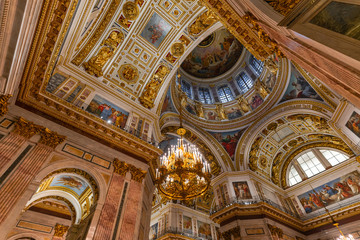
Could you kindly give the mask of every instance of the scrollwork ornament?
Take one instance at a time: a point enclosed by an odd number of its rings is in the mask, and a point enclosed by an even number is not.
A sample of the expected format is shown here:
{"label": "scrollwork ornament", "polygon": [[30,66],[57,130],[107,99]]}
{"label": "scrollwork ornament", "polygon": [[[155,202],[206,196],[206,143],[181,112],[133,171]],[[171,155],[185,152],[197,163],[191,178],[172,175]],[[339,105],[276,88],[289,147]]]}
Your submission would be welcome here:
{"label": "scrollwork ornament", "polygon": [[59,237],[63,237],[68,230],[69,228],[69,226],[67,226],[60,224],[57,223],[55,226],[54,230],[55,232],[54,231],[54,236]]}
{"label": "scrollwork ornament", "polygon": [[10,99],[12,95],[8,94],[9,95],[0,95],[0,116],[4,116],[8,111],[9,99]]}

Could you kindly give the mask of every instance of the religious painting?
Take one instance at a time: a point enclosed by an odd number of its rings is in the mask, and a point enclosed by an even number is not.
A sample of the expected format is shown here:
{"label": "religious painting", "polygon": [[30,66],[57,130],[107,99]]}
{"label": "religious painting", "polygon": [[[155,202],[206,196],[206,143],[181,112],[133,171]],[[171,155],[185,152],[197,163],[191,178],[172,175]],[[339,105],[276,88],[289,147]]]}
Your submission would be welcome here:
{"label": "religious painting", "polygon": [[196,115],[196,112],[194,106],[189,103],[186,103],[185,109],[190,113],[194,115]]}
{"label": "religious painting", "polygon": [[353,171],[353,172],[346,174],[341,177],[335,179],[326,183],[298,196],[298,197],[306,213],[310,213],[316,210],[324,207],[352,197],[359,194],[360,190],[360,175],[358,171]]}
{"label": "religious painting", "polygon": [[251,97],[250,104],[251,107],[253,111],[254,110],[263,103],[263,99],[261,98],[260,94],[257,93],[255,94]]}
{"label": "religious painting", "polygon": [[238,200],[251,199],[252,199],[252,195],[251,195],[249,187],[247,182],[245,181],[242,181],[238,182],[233,182],[233,185],[236,196]]}
{"label": "religious painting", "polygon": [[316,15],[309,22],[325,29],[336,32],[355,39],[360,40],[360,5],[348,3],[332,1]]}
{"label": "religious painting", "polygon": [[210,224],[206,223],[203,222],[198,220],[197,222],[198,226],[198,234],[199,236],[204,238],[211,237],[211,228]]}
{"label": "religious painting", "polygon": [[99,117],[108,123],[120,128],[124,128],[129,114],[130,113],[108,101],[98,95],[95,95],[95,96],[90,103],[86,109],[87,112],[91,113],[96,116]]}
{"label": "religious painting", "polygon": [[205,119],[210,120],[216,120],[218,116],[216,112],[217,111],[211,110],[204,110],[204,115]]}
{"label": "religious painting", "polygon": [[284,95],[280,102],[283,102],[289,100],[300,98],[307,98],[314,99],[322,101],[322,99],[299,72],[293,64],[291,64],[291,73],[289,83]]}
{"label": "religious painting", "polygon": [[141,33],[141,36],[155,47],[158,48],[172,28],[170,24],[168,23],[163,19],[156,13],[154,13],[144,28]]}
{"label": "religious painting", "polygon": [[161,115],[166,112],[176,112],[175,108],[172,102],[170,88],[168,89],[170,90],[168,90],[163,103],[161,111]]}
{"label": "religious painting", "polygon": [[49,186],[52,187],[62,187],[67,188],[71,190],[77,194],[79,197],[83,193],[88,186],[88,184],[83,180],[78,177],[71,175],[56,175]]}
{"label": "religious painting", "polygon": [[346,124],[346,127],[358,137],[360,138],[360,115],[356,112],[354,111],[350,117]]}
{"label": "religious painting", "polygon": [[269,74],[265,80],[265,82],[264,83],[267,88],[268,88],[271,92],[274,87],[276,82],[276,74],[272,73],[270,74]]}
{"label": "religious painting", "polygon": [[243,132],[243,130],[234,130],[236,131],[226,132],[209,132],[225,149],[229,155],[232,160],[234,160],[234,156],[237,144]]}
{"label": "religious painting", "polygon": [[229,108],[225,109],[225,112],[229,120],[235,119],[241,117],[242,115],[242,114],[239,107],[237,106],[232,106]]}
{"label": "religious painting", "polygon": [[213,78],[219,76],[223,74],[232,68],[238,60],[242,52],[243,47],[239,42],[228,30],[224,29],[220,29],[203,40],[187,57],[184,61],[181,66],[184,71],[193,76],[200,78]]}
{"label": "religious painting", "polygon": [[189,217],[184,215],[183,218],[183,227],[184,231],[188,233],[192,233],[192,219]]}
{"label": "religious painting", "polygon": [[153,240],[157,239],[158,231],[158,223],[153,224],[150,228],[149,235],[149,240]]}

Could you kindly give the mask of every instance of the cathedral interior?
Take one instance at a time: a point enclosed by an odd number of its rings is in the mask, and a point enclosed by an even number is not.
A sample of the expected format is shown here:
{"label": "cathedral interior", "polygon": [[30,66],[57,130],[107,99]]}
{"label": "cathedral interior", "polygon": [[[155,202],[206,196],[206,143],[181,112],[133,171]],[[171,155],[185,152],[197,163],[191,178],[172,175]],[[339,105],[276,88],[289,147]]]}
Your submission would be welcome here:
{"label": "cathedral interior", "polygon": [[0,240],[189,240],[345,240],[360,239],[360,2],[356,0],[82,0],[0,0]]}

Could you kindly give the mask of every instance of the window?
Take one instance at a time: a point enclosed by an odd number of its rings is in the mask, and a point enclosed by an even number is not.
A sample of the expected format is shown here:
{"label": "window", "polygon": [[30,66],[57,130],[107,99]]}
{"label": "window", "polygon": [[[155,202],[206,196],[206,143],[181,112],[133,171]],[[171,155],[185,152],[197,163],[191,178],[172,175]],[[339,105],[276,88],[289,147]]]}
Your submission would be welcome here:
{"label": "window", "polygon": [[184,93],[186,93],[187,96],[192,99],[192,88],[190,84],[183,80],[181,82],[181,88]]}
{"label": "window", "polygon": [[199,99],[202,103],[207,104],[211,104],[212,102],[211,96],[209,90],[210,89],[204,88],[199,88],[198,91],[199,95]]}
{"label": "window", "polygon": [[310,177],[321,172],[325,170],[324,166],[321,163],[314,154],[314,153],[310,151],[306,153],[305,153],[298,158],[297,160],[303,170],[307,176],[308,177]]}
{"label": "window", "polygon": [[337,151],[329,150],[320,150],[320,151],[322,154],[332,166],[334,166],[348,159],[349,158],[345,155]]}
{"label": "window", "polygon": [[245,72],[241,72],[236,78],[237,83],[241,90],[242,94],[243,94],[249,90],[253,85],[253,81]]}
{"label": "window", "polygon": [[257,59],[252,55],[251,54],[250,61],[249,60],[250,64],[255,71],[257,75],[260,75],[263,69],[263,64],[264,66],[263,62]]}
{"label": "window", "polygon": [[228,86],[224,85],[225,86],[222,86],[218,88],[218,92],[219,98],[222,103],[228,102],[234,100],[234,98],[230,89]]}
{"label": "window", "polygon": [[289,180],[290,186],[295,185],[297,183],[301,182],[302,180],[302,179],[299,174],[297,170],[296,170],[294,166],[291,166],[289,173]]}

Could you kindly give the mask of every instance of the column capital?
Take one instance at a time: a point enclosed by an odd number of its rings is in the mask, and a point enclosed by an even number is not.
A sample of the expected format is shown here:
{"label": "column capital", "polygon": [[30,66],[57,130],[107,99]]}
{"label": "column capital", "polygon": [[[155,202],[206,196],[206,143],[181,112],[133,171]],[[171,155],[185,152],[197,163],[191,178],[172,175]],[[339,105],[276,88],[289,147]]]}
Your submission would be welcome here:
{"label": "column capital", "polygon": [[52,148],[55,148],[60,144],[66,139],[66,136],[60,135],[56,132],[52,131],[47,128],[42,128],[40,132],[39,131],[41,138],[39,142],[40,143],[46,145]]}
{"label": "column capital", "polygon": [[114,172],[122,176],[125,176],[126,174],[129,170],[129,165],[123,161],[118,160],[120,159],[115,158],[113,162],[114,170]]}
{"label": "column capital", "polygon": [[70,226],[67,226],[60,224],[57,223],[55,226],[54,231],[55,229],[54,236],[57,237],[63,237],[66,232],[68,231],[69,227]]}
{"label": "column capital", "polygon": [[42,129],[42,127],[33,123],[33,122],[25,120],[24,118],[20,117],[16,123],[15,122],[15,127],[13,131],[14,133],[24,137],[28,139],[30,138],[41,131]]}
{"label": "column capital", "polygon": [[130,165],[130,167],[131,179],[140,183],[142,182],[142,181],[145,177],[147,172],[136,167],[132,165]]}
{"label": "column capital", "polygon": [[13,96],[10,94],[6,95],[0,95],[0,116],[4,116],[8,111],[9,99]]}

